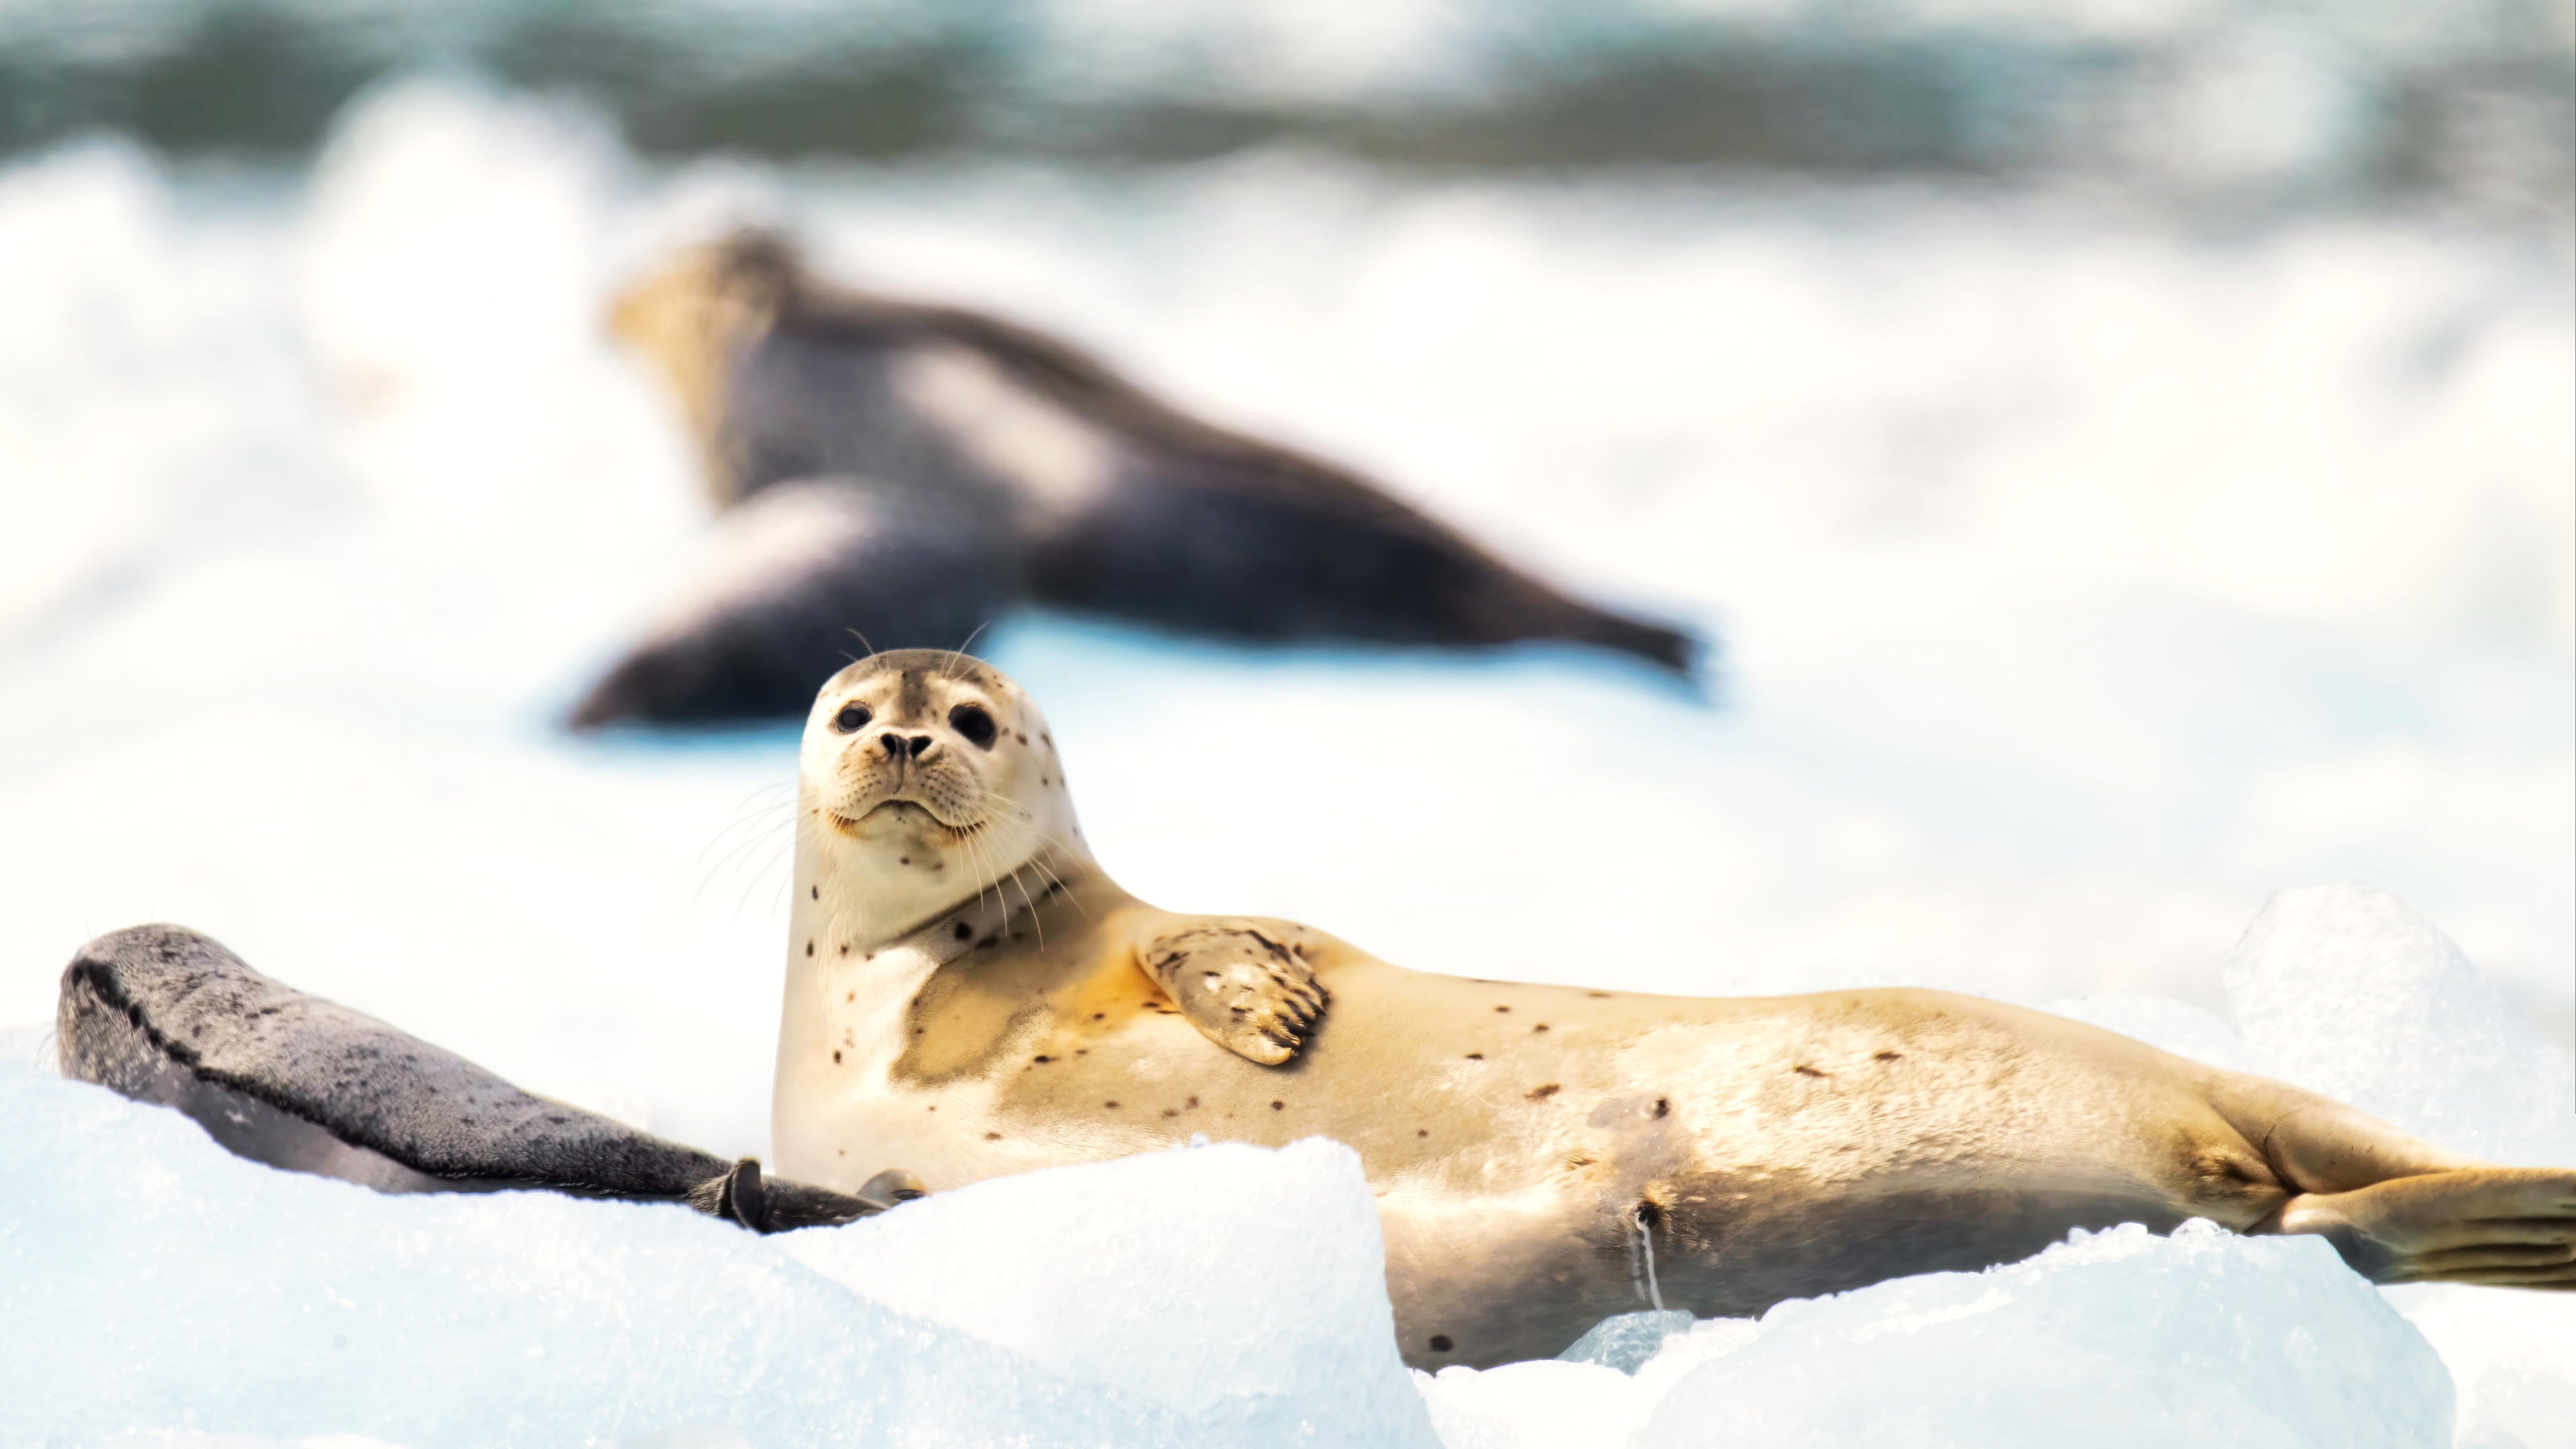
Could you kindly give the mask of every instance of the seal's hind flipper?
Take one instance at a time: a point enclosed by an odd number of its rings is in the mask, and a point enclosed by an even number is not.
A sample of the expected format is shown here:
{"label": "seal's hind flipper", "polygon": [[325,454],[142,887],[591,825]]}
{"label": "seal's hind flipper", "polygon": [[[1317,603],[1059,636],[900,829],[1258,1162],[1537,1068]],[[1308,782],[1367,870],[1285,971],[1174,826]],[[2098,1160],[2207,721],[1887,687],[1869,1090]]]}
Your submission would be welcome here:
{"label": "seal's hind flipper", "polygon": [[63,1074],[185,1112],[234,1154],[282,1168],[337,1177],[389,1192],[545,1189],[576,1195],[687,1203],[761,1231],[848,1221],[889,1207],[900,1195],[877,1181],[878,1201],[759,1176],[756,1162],[733,1163],[565,1104],[532,1096],[473,1064],[338,1004],[292,990],[257,973],[217,942],[181,927],[154,924],[113,932],[83,946],[63,975],[56,1023]]}
{"label": "seal's hind flipper", "polygon": [[627,722],[669,725],[800,717],[811,704],[817,684],[853,659],[876,650],[914,647],[955,648],[1018,603],[1022,593],[1011,552],[960,516],[893,500],[851,479],[807,479],[769,485],[721,517],[702,574],[661,624],[594,685],[568,718],[576,730]]}
{"label": "seal's hind flipper", "polygon": [[1215,923],[1191,926],[1141,943],[1136,954],[1140,965],[1198,1030],[1220,1045],[1258,1064],[1278,1065],[1290,1060],[1312,1033],[1328,997],[1296,946],[1251,923]]}
{"label": "seal's hind flipper", "polygon": [[2379,1283],[2438,1281],[2576,1291],[2576,1168],[2523,1169],[2476,1167],[2395,1178],[2348,1192],[2298,1195],[2283,1206],[2280,1231],[2323,1235],[2355,1270]]}

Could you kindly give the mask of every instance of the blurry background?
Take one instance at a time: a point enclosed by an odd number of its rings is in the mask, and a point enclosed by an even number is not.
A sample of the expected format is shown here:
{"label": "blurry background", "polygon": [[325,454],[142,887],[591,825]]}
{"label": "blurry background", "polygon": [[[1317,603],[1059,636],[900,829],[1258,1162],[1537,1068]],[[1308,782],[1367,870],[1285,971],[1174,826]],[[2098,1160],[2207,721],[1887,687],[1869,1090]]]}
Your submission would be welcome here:
{"label": "blurry background", "polygon": [[55,973],[89,934],[151,918],[207,929],[273,975],[372,1011],[520,1080],[725,1152],[762,1150],[783,931],[792,732],[575,742],[554,720],[669,591],[707,517],[673,419],[597,326],[606,292],[665,246],[742,218],[788,221],[842,277],[995,309],[1085,342],[1184,404],[1351,462],[1552,577],[1724,636],[1721,709],[1616,664],[1539,651],[1492,659],[1232,651],[1040,618],[977,641],[1050,711],[1096,848],[1127,886],[1170,907],[1302,916],[1409,966],[1706,993],[1917,980],[2032,1002],[2125,992],[2214,1001],[2217,967],[2272,890],[2353,877],[2399,892],[2515,991],[2552,1040],[2576,1038],[2576,162],[2576,9],[2552,3],[2192,0],[1496,0],[1492,3],[587,4],[14,0],[0,6],[0,1027],[49,1017]]}

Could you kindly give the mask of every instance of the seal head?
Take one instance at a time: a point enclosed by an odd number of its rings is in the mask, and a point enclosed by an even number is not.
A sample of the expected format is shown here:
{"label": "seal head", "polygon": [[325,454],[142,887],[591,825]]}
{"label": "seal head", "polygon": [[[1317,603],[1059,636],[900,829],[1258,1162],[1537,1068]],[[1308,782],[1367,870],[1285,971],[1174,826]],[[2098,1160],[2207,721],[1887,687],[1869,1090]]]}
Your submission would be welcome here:
{"label": "seal head", "polygon": [[839,671],[815,698],[800,749],[799,857],[812,867],[805,894],[829,906],[835,939],[873,948],[916,930],[962,902],[977,900],[1044,856],[1087,856],[1045,719],[1014,681],[969,656],[928,649],[878,654]]}

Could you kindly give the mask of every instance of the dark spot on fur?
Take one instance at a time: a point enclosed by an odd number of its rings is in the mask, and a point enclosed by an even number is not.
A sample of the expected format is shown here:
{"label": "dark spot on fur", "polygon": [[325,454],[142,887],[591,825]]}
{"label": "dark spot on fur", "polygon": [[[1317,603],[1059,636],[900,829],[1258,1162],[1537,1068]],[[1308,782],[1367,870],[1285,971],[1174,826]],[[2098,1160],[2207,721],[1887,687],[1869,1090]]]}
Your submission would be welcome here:
{"label": "dark spot on fur", "polygon": [[973,933],[969,924],[960,920],[955,926],[954,930],[955,938],[961,941],[970,939]]}
{"label": "dark spot on fur", "polygon": [[1467,1053],[1466,1059],[1480,1061],[1484,1059],[1483,1053],[1478,1052]]}
{"label": "dark spot on fur", "polygon": [[811,888],[811,895],[812,899],[819,900],[819,884]]}
{"label": "dark spot on fur", "polygon": [[1035,1063],[1042,1064],[1050,1063],[1053,1059],[1047,1055],[1041,1054],[1036,1056],[1032,1059]]}
{"label": "dark spot on fur", "polygon": [[1429,1338],[1428,1343],[1431,1351],[1444,1354],[1453,1351],[1453,1340],[1447,1335],[1435,1334]]}
{"label": "dark spot on fur", "polygon": [[996,1141],[1001,1140],[1001,1134],[994,1131],[989,1131],[983,1135],[985,1141]]}
{"label": "dark spot on fur", "polygon": [[1536,1087],[1526,1094],[1526,1100],[1541,1101],[1550,1098],[1561,1090],[1560,1084],[1548,1083]]}
{"label": "dark spot on fur", "polygon": [[1087,1055],[1087,1049],[1083,1049],[1077,1048],[1075,1054],[1078,1056]]}
{"label": "dark spot on fur", "polygon": [[1199,1107],[1200,1103],[1199,1099],[1195,1096],[1189,1096],[1185,1102],[1185,1107],[1193,1109]]}
{"label": "dark spot on fur", "polygon": [[1270,1103],[1271,1109],[1275,1111],[1284,1110],[1284,1101],[1275,1100]]}
{"label": "dark spot on fur", "polygon": [[1657,1119],[1668,1115],[1670,1111],[1670,1104],[1668,1098],[1657,1098],[1653,1114]]}
{"label": "dark spot on fur", "polygon": [[832,1058],[835,1064],[840,1064],[842,1061],[842,1052],[836,1048],[832,1054]]}
{"label": "dark spot on fur", "polygon": [[[845,956],[849,953],[850,947],[848,943],[842,943],[838,948],[838,954]],[[873,959],[873,953],[870,953],[866,959]]]}
{"label": "dark spot on fur", "polygon": [[812,957],[815,953],[815,945],[813,941],[809,939],[805,946],[805,953],[808,958]]}
{"label": "dark spot on fur", "polygon": [[1028,743],[1027,736],[1023,733],[1015,732],[1015,738],[1018,743],[1024,745]]}
{"label": "dark spot on fur", "polygon": [[1119,1107],[1120,1103],[1115,1100],[1109,1100],[1104,1103],[1105,1108],[1114,1109]]}
{"label": "dark spot on fur", "polygon": [[1592,998],[1601,999],[1610,999],[1613,994],[1608,992],[1600,991],[1591,991],[1586,994]]}
{"label": "dark spot on fur", "polygon": [[1831,1074],[1806,1064],[1798,1064],[1793,1069],[1796,1073],[1810,1077],[1821,1078],[1827,1077]]}
{"label": "dark spot on fur", "polygon": [[1494,1011],[1498,1013],[1507,1013],[1512,1009],[1507,1005],[1498,1005],[1494,1007]]}
{"label": "dark spot on fur", "polygon": [[1427,1129],[1417,1129],[1417,1138],[1427,1138],[1428,1134]]}
{"label": "dark spot on fur", "polygon": [[1093,1020],[1097,1021],[1105,1019],[1105,1012],[1096,1012],[1093,1017]]}
{"label": "dark spot on fur", "polygon": [[1900,1059],[1900,1054],[1894,1051],[1881,1051],[1874,1054],[1874,1060],[1883,1061],[1892,1061]]}
{"label": "dark spot on fur", "polygon": [[1166,1118],[1172,1118],[1178,1115],[1177,1109],[1167,1108],[1162,1110],[1162,1116]]}
{"label": "dark spot on fur", "polygon": [[1546,1023],[1540,1023],[1533,1026],[1532,1030],[1534,1034],[1547,1032],[1550,1028]]}
{"label": "dark spot on fur", "polygon": [[845,1001],[850,1002],[855,1002],[855,993],[853,989],[845,995]]}
{"label": "dark spot on fur", "polygon": [[910,865],[910,857],[899,857],[899,865]]}
{"label": "dark spot on fur", "polygon": [[1042,777],[1041,783],[1042,787],[1045,786],[1051,785],[1051,779],[1047,777]]}

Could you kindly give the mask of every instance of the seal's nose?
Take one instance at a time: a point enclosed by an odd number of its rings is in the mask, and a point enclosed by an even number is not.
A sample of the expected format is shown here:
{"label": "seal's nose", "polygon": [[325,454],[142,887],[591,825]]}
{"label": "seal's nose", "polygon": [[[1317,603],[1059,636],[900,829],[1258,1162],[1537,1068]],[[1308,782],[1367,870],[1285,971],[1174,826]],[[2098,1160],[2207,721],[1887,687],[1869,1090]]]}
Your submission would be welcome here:
{"label": "seal's nose", "polygon": [[917,735],[906,738],[889,731],[879,737],[880,743],[890,758],[901,760],[908,755],[915,760],[927,759],[936,743],[930,735]]}

